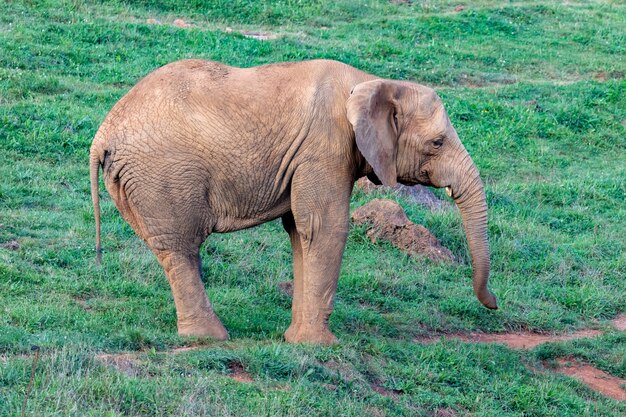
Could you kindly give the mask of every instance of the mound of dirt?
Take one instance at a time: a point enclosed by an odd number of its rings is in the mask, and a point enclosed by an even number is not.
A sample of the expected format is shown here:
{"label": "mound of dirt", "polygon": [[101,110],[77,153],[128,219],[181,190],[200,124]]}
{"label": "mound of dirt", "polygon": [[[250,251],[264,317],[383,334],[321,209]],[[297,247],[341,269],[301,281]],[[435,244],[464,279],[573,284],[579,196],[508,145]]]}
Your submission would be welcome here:
{"label": "mound of dirt", "polygon": [[[427,187],[421,185],[407,186],[398,183],[393,189],[395,193],[404,197],[410,201],[420,205],[431,210],[437,210],[451,207],[452,205],[446,201],[440,199]],[[356,182],[356,186],[367,193],[382,189],[382,185],[376,185],[364,176]]]}
{"label": "mound of dirt", "polygon": [[355,210],[352,215],[352,219],[355,224],[368,224],[367,236],[374,242],[380,239],[389,241],[396,247],[410,255],[420,255],[425,256],[435,261],[454,261],[454,257],[450,250],[441,245],[437,238],[428,231],[424,226],[412,223],[408,218],[400,205],[390,200],[374,199],[369,203]]}

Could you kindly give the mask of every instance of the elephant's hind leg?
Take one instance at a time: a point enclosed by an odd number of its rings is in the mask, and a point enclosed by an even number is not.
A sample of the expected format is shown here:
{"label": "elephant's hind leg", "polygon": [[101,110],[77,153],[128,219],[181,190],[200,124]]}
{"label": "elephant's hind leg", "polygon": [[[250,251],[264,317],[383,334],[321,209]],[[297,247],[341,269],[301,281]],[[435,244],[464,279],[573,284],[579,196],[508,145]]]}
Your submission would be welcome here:
{"label": "elephant's hind leg", "polygon": [[301,317],[303,290],[303,258],[301,240],[300,236],[297,231],[293,215],[290,211],[282,217],[283,225],[290,237],[292,250],[293,268],[293,290],[292,313],[292,321],[284,336],[286,340],[293,340],[298,332],[301,324]]}
{"label": "elephant's hind leg", "polygon": [[179,335],[184,336],[210,337],[217,340],[228,340],[228,333],[217,316],[216,316],[208,299],[200,276],[199,261],[199,256],[198,252],[191,256],[187,253],[163,250],[157,253],[158,260],[164,269],[171,287],[176,307],[178,331]]}
{"label": "elephant's hind leg", "polygon": [[[200,260],[199,247],[206,237],[211,225],[204,188],[198,186],[198,178],[193,175],[196,171],[188,168],[190,162],[166,160],[150,160],[155,165],[140,165],[138,156],[133,161],[115,167],[115,161],[111,162],[112,173],[108,175],[107,188],[120,212],[157,257],[166,274],[173,294],[177,312],[178,334],[185,336],[206,336],[221,340],[228,339],[228,333],[213,311],[201,279],[199,264]],[[174,169],[181,175],[171,177],[166,174]],[[117,158],[121,161],[124,155],[120,154]],[[186,186],[193,183],[194,187]]]}

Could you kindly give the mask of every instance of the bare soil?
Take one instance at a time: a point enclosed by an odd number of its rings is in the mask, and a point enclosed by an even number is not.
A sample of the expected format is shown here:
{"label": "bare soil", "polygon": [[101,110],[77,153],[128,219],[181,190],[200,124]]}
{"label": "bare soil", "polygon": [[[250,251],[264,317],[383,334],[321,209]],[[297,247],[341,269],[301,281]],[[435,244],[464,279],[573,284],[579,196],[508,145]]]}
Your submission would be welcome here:
{"label": "bare soil", "polygon": [[605,396],[621,401],[626,401],[626,391],[621,387],[626,384],[626,380],[610,375],[603,371],[588,364],[582,363],[570,358],[557,358],[558,366],[555,371],[575,378],[582,382],[589,387]]}
{"label": "bare soil", "polygon": [[[541,344],[549,342],[574,340],[574,339],[594,337],[603,334],[598,330],[587,329],[569,334],[561,335],[541,334],[525,332],[513,333],[490,334],[482,333],[458,334],[443,335],[444,338],[464,341],[474,343],[500,343],[514,349],[531,349]],[[429,336],[417,338],[416,341],[423,344],[433,343],[440,339],[442,335],[437,336]]]}
{"label": "bare soil", "polygon": [[18,250],[20,247],[20,245],[18,241],[16,240],[13,240],[9,241],[0,245],[0,247],[10,250]]}
{"label": "bare soil", "polygon": [[397,399],[403,392],[399,390],[392,390],[385,388],[379,384],[371,384],[371,388],[376,392],[382,395],[393,399]]}
{"label": "bare soil", "polygon": [[[603,331],[592,329],[584,329],[573,333],[558,335],[542,334],[523,332],[494,334],[476,333],[464,334],[460,333],[454,334],[425,336],[416,338],[415,342],[424,344],[433,343],[442,338],[452,339],[475,343],[500,343],[514,349],[531,349],[544,343],[595,337],[602,335]],[[558,358],[556,368],[550,366],[544,361],[545,368],[576,378],[592,389],[601,394],[620,401],[626,401],[626,390],[621,387],[626,386],[626,380],[611,375],[591,365],[580,362],[572,358]],[[612,326],[619,331],[626,331],[626,315],[620,315],[611,321]]]}
{"label": "bare soil", "polygon": [[612,324],[615,328],[616,329],[620,331],[626,331],[626,315],[620,315],[613,320],[612,319]]}
{"label": "bare soil", "polygon": [[139,373],[139,369],[136,356],[129,353],[123,354],[100,354],[96,356],[96,359],[101,362],[108,366],[112,367],[125,374],[129,376],[137,376]]}
{"label": "bare soil", "polygon": [[453,410],[449,408],[444,408],[446,409],[437,409],[435,412],[434,417],[457,417],[457,415]]}
{"label": "bare soil", "polygon": [[181,28],[188,28],[192,26],[193,25],[191,25],[183,20],[183,19],[178,18],[173,21],[172,25]]}
{"label": "bare soil", "polygon": [[246,372],[243,366],[240,362],[236,361],[232,361],[228,363],[230,374],[227,375],[232,379],[242,383],[250,383],[254,381],[250,374]]}

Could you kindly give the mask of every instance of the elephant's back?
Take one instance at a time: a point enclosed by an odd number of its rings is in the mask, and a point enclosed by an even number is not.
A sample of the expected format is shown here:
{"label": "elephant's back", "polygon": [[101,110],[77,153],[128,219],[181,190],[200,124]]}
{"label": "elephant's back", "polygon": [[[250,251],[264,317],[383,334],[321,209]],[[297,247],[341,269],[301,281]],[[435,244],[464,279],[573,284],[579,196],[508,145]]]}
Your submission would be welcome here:
{"label": "elephant's back", "polygon": [[[287,129],[298,130],[312,123],[314,118],[330,113],[344,113],[343,100],[333,100],[326,96],[332,93],[348,97],[352,78],[372,77],[338,61],[320,60],[271,64],[248,68],[238,68],[211,61],[193,59],[173,62],[157,69],[142,79],[123,97],[119,100],[107,116],[101,128],[103,135],[121,141],[151,140],[158,142],[166,137],[173,141],[180,136],[193,136],[206,141],[218,141],[228,149],[230,140],[235,148],[239,148],[243,141],[253,141],[256,148],[258,138],[282,140],[276,133]],[[330,102],[338,105],[336,109],[324,108]]]}

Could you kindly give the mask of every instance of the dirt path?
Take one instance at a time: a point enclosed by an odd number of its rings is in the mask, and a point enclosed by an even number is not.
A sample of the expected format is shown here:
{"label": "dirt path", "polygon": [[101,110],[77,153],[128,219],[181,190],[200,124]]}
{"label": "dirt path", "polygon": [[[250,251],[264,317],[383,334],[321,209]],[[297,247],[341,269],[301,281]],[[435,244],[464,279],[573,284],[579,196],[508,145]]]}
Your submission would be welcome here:
{"label": "dirt path", "polygon": [[626,401],[626,391],[621,387],[626,384],[626,380],[613,376],[603,371],[588,364],[579,362],[574,359],[562,358],[557,359],[558,366],[555,371],[578,379],[592,389],[608,397],[621,401]]}
{"label": "dirt path", "polygon": [[[444,338],[474,343],[500,343],[514,349],[531,349],[541,344],[556,341],[565,341],[583,338],[587,338],[599,336],[603,333],[598,330],[583,330],[564,335],[541,334],[525,332],[511,333],[487,334],[486,333],[452,334],[443,336]],[[415,339],[418,343],[427,344],[433,343],[440,340],[441,336],[429,336]]]}
{"label": "dirt path", "polygon": [[[443,338],[473,343],[500,343],[514,349],[528,350],[545,343],[596,337],[602,335],[603,331],[592,329],[585,329],[573,333],[560,335],[523,332],[491,334],[479,333],[439,335],[416,338],[416,342],[424,344],[434,343]],[[550,366],[544,362],[544,368],[573,377],[587,385],[591,389],[605,396],[621,401],[626,401],[626,391],[621,387],[626,385],[626,380],[611,375],[591,365],[577,361],[573,358],[556,358],[557,367]],[[620,315],[610,322],[617,331],[626,331],[626,315]]]}

